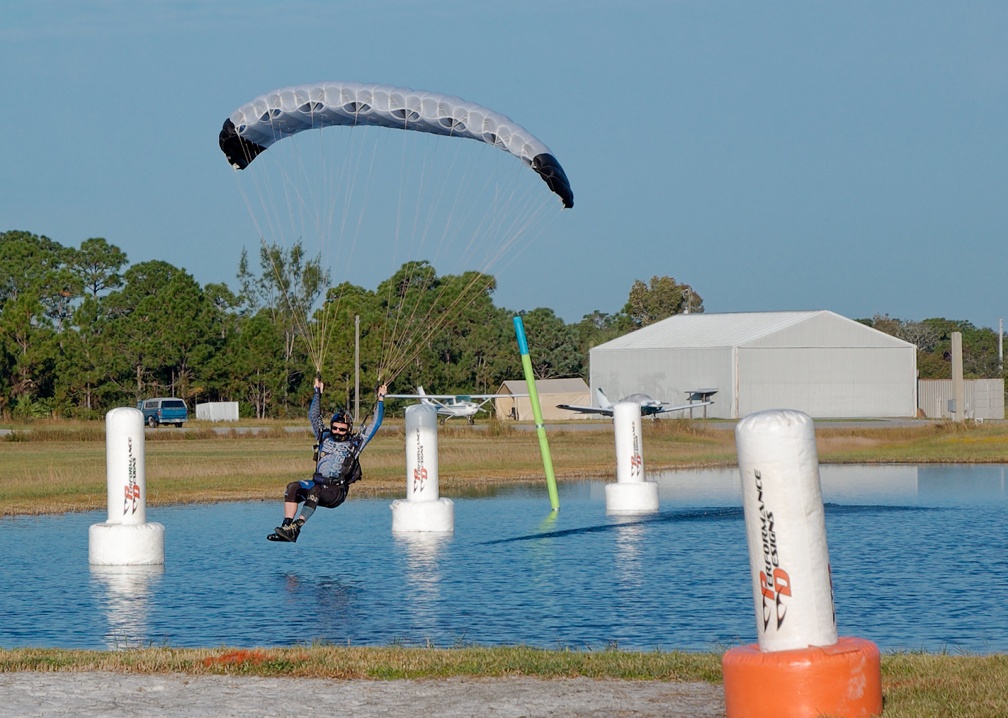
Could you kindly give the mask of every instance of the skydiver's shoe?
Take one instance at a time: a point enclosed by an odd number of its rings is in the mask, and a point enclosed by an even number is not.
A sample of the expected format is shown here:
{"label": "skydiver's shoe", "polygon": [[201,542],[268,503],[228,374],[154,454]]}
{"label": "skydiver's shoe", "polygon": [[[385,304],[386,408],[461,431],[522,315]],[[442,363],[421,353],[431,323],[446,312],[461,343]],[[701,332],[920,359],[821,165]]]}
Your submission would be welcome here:
{"label": "skydiver's shoe", "polygon": [[[285,542],[289,542],[289,539],[275,532],[270,534],[266,538],[271,541]],[[290,525],[294,520],[289,518],[284,518],[281,525],[282,527],[286,527]]]}
{"label": "skydiver's shoe", "polygon": [[303,520],[298,520],[291,523],[277,527],[275,530],[275,535],[279,537],[280,540],[291,542],[296,542],[298,538],[301,529],[304,524]]}

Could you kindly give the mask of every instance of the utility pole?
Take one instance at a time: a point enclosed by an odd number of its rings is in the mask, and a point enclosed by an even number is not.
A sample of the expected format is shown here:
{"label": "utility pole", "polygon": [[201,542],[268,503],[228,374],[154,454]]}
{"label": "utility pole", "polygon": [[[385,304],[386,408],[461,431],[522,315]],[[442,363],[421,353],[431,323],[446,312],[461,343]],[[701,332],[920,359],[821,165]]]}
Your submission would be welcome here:
{"label": "utility pole", "polygon": [[359,422],[360,398],[360,367],[359,344],[360,336],[359,323],[359,315],[355,315],[355,391],[354,422],[356,426]]}
{"label": "utility pole", "polygon": [[963,366],[962,332],[952,332],[951,337],[952,382],[954,401],[954,414],[952,418],[954,422],[963,422],[966,417],[964,377]]}

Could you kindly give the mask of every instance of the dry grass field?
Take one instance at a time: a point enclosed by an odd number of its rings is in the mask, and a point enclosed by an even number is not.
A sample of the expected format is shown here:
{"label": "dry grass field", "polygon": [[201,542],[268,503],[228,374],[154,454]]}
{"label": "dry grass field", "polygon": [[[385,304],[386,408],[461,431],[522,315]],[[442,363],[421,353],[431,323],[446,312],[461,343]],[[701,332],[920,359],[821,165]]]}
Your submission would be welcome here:
{"label": "dry grass field", "polygon": [[[167,428],[146,431],[145,457],[149,505],[246,500],[278,500],[286,483],[311,476],[312,436],[299,423],[265,423],[221,429],[198,421],[184,431]],[[104,423],[48,422],[18,427],[0,439],[0,516],[100,509],[106,503]],[[1002,422],[967,425],[921,421],[897,425],[834,422],[816,432],[821,463],[1008,463],[1008,425]],[[500,484],[543,481],[544,471],[536,433],[530,429],[492,421],[472,427],[466,425],[441,427],[438,437],[440,488],[445,497],[488,493]],[[650,470],[726,466],[736,463],[733,424],[680,420],[643,422],[646,467]],[[614,475],[615,452],[611,429],[605,422],[587,428],[584,423],[550,425],[548,436],[557,481]],[[405,478],[404,436],[401,422],[387,420],[361,458],[365,479],[352,487],[352,496],[397,496],[403,494]]]}

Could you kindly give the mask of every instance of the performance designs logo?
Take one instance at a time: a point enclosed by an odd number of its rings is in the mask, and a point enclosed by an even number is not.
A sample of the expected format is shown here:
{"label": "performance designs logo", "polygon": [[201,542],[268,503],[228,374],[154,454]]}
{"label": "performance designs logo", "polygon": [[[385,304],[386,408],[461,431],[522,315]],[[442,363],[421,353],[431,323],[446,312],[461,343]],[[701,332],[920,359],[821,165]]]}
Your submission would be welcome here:
{"label": "performance designs logo", "polygon": [[767,509],[764,499],[762,477],[759,470],[755,470],[754,474],[760,518],[763,559],[763,568],[759,573],[760,587],[762,598],[762,610],[763,630],[766,631],[771,622],[775,620],[777,631],[781,628],[785,620],[787,612],[787,601],[791,596],[791,582],[788,572],[779,565],[774,519],[773,512]]}
{"label": "performance designs logo", "polygon": [[132,437],[127,437],[128,451],[128,482],[124,487],[124,504],[123,515],[135,513],[138,507],[140,498],[140,488],[136,480],[136,473],[137,461],[133,453]]}
{"label": "performance designs logo", "polygon": [[416,468],[413,469],[413,493],[422,493],[426,485],[428,474],[426,467],[424,465],[424,449],[420,434],[420,429],[416,430]]}
{"label": "performance designs logo", "polygon": [[640,447],[640,440],[636,430],[637,427],[635,423],[631,423],[632,445],[632,454],[630,458],[631,470],[631,476],[634,477],[641,475],[642,465],[642,457]]}

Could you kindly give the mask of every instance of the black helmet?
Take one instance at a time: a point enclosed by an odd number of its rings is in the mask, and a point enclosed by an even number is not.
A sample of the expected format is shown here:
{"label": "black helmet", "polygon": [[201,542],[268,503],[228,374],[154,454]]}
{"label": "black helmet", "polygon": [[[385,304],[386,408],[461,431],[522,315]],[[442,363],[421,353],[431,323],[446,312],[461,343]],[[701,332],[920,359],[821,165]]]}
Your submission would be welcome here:
{"label": "black helmet", "polygon": [[330,420],[330,431],[332,428],[332,424],[339,422],[347,425],[347,434],[351,433],[353,426],[353,421],[349,412],[344,409],[337,409]]}

